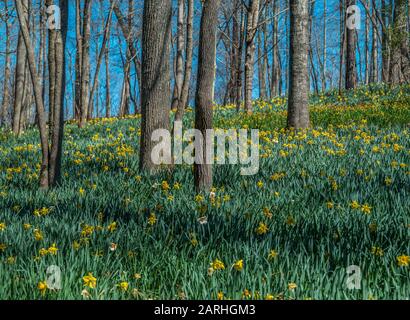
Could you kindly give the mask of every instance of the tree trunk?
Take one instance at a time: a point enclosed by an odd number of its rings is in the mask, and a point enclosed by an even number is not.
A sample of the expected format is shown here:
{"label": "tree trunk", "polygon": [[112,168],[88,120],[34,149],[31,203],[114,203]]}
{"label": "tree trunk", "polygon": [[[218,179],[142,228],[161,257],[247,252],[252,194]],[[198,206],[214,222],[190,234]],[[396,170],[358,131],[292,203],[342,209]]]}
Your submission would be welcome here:
{"label": "tree trunk", "polygon": [[[346,61],[346,79],[345,88],[346,90],[355,89],[357,85],[357,81],[356,58],[356,52],[357,42],[356,33],[356,29],[349,28],[348,23],[345,23],[345,27],[347,38]],[[349,18],[347,14],[348,8],[356,4],[356,0],[347,0],[346,11],[346,17]]]}
{"label": "tree trunk", "polygon": [[4,22],[5,20],[6,38],[5,59],[4,80],[3,91],[2,104],[0,112],[0,124],[5,125],[7,124],[9,108],[10,99],[10,95],[9,84],[11,76],[11,35],[10,31],[11,27],[10,19],[9,6],[8,4],[9,0],[5,0],[4,7],[5,13]]}
{"label": "tree trunk", "polygon": [[308,65],[309,43],[309,0],[290,0],[290,45],[289,68],[289,85],[288,128],[299,129],[309,127],[310,123],[308,105],[309,86]]}
{"label": "tree trunk", "polygon": [[273,47],[274,45],[272,56],[272,69],[271,92],[271,98],[275,97],[281,94],[280,90],[279,90],[281,78],[281,72],[279,46],[279,36],[278,19],[277,15],[278,9],[278,0],[274,0],[272,4],[273,6],[272,33],[273,31]]}
{"label": "tree trunk", "polygon": [[91,91],[90,94],[89,100],[90,105],[93,105],[94,94],[95,92],[99,76],[99,72],[100,70],[103,57],[106,53],[106,48],[111,28],[111,23],[113,11],[113,6],[111,6],[104,29],[103,41],[101,47],[101,48],[98,54],[97,63],[94,78]]}
{"label": "tree trunk", "polygon": [[[216,36],[218,21],[218,13],[220,4],[220,0],[206,0],[203,5],[200,30],[200,34],[198,56],[198,68],[197,85],[195,103],[195,128],[202,132],[203,137],[206,137],[206,130],[213,128],[213,108],[212,110],[213,100],[214,80],[216,60]],[[194,175],[195,185],[197,192],[207,192],[211,189],[213,181],[212,166],[209,162],[207,151],[208,147],[206,139],[200,142],[200,150],[196,150],[200,153],[202,160],[202,164],[196,163],[194,167]]]}
{"label": "tree trunk", "polygon": [[240,36],[238,52],[238,61],[237,59],[238,64],[236,70],[237,74],[236,95],[236,107],[237,111],[239,111],[241,106],[242,98],[242,79],[243,73],[242,69],[243,53],[245,33],[245,18],[244,9],[242,5],[241,8],[241,19],[240,28],[239,32]]}
{"label": "tree trunk", "polygon": [[185,9],[184,0],[178,0],[178,15],[177,38],[177,44],[176,65],[175,83],[174,84],[175,88],[174,92],[175,92],[172,103],[171,108],[172,110],[176,110],[180,102],[184,77],[184,71],[183,67],[184,63],[184,53],[183,55],[184,47],[184,27]]}
{"label": "tree trunk", "polygon": [[[48,172],[49,186],[53,187],[59,184],[61,180],[61,168],[62,146],[64,130],[64,103],[66,75],[65,64],[65,49],[68,25],[68,0],[59,0],[61,19],[61,29],[49,29],[49,62],[50,82],[54,84],[53,93],[50,86],[50,110],[53,110],[52,128],[50,137],[51,141],[51,146]],[[54,0],[47,0],[47,6],[54,5]],[[54,55],[50,55],[51,51]]]}
{"label": "tree trunk", "polygon": [[42,162],[40,172],[40,188],[49,188],[48,170],[49,163],[49,153],[47,131],[43,100],[42,99],[42,95],[41,88],[39,84],[34,51],[31,41],[23,4],[20,0],[15,0],[15,3],[20,24],[20,30],[26,48],[28,63],[30,70],[36,105],[38,118],[38,124],[40,135],[42,154]]}
{"label": "tree trunk", "polygon": [[391,45],[392,51],[390,73],[390,81],[392,85],[396,85],[410,82],[410,68],[409,39],[407,33],[407,5],[406,0],[396,0],[395,2],[394,17],[392,31],[392,38]]}
{"label": "tree trunk", "polygon": [[80,127],[84,127],[86,124],[88,116],[89,104],[90,77],[90,44],[91,22],[91,12],[92,0],[85,0],[84,3],[83,17],[82,32],[82,40],[81,79],[81,119],[79,125]]}
{"label": "tree trunk", "polygon": [[[371,79],[370,79],[372,83],[376,83],[379,81],[378,62],[378,41],[377,37],[378,27],[377,23],[372,22],[372,51],[371,56],[372,54],[371,73]],[[373,16],[373,21],[377,21],[377,8],[375,7],[375,3],[373,2],[372,14]]]}
{"label": "tree trunk", "polygon": [[105,99],[105,109],[106,113],[105,114],[106,118],[110,118],[111,116],[111,103],[110,84],[110,77],[109,58],[109,47],[107,44],[105,52],[105,73],[106,79],[105,77],[106,86],[105,90],[106,94]]}
{"label": "tree trunk", "polygon": [[169,112],[170,94],[170,89],[169,85],[170,77],[170,65],[169,58],[170,50],[172,10],[171,1],[153,0],[144,0],[142,47],[142,75],[143,79],[141,91],[142,95],[142,128],[140,154],[140,169],[152,173],[160,170],[160,166],[154,164],[151,157],[151,153],[156,144],[151,141],[153,132],[158,129],[169,130],[170,122]]}
{"label": "tree trunk", "polygon": [[74,113],[74,117],[80,124],[81,118],[81,95],[82,73],[82,52],[83,48],[82,29],[81,4],[81,0],[76,0],[76,49],[75,72],[75,77],[76,75],[75,84],[75,94]]}
{"label": "tree trunk", "polygon": [[249,0],[248,10],[247,15],[247,23],[246,46],[245,75],[245,109],[248,113],[252,112],[252,98],[253,88],[254,66],[255,44],[255,38],[258,27],[259,19],[259,8],[260,0]]}
{"label": "tree trunk", "polygon": [[[26,80],[26,68],[27,54],[23,36],[22,34],[22,30],[20,29],[18,37],[17,51],[15,73],[15,87],[14,102],[13,115],[12,128],[15,135],[20,135],[21,131],[21,119],[25,97],[25,90],[26,88],[25,84]],[[28,0],[21,0],[21,7],[22,8],[21,15],[21,19],[25,19],[27,28],[28,28],[28,8],[29,4]],[[29,32],[29,29],[26,30]]]}
{"label": "tree trunk", "polygon": [[327,88],[327,81],[326,77],[327,71],[327,0],[324,0],[323,7],[324,13],[323,32],[323,38],[322,59],[321,78],[322,88],[322,92],[325,92]]}
{"label": "tree trunk", "polygon": [[193,48],[193,26],[194,4],[194,0],[188,0],[187,25],[187,31],[186,29],[187,35],[186,51],[185,66],[185,71],[180,100],[175,118],[178,121],[182,121],[184,112],[188,104],[189,94],[189,89],[191,80],[192,70]]}

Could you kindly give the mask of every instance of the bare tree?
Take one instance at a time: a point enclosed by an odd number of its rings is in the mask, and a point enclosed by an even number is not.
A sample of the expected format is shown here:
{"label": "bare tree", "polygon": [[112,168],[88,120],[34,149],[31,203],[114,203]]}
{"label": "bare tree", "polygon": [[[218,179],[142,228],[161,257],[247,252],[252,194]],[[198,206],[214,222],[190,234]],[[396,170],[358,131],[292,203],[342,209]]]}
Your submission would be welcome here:
{"label": "bare tree", "polygon": [[[357,44],[356,29],[351,27],[348,23],[345,23],[346,33],[347,37],[346,44],[347,45],[346,52],[346,76],[345,89],[348,90],[356,88],[357,84],[357,80],[356,57],[356,52]],[[356,5],[356,0],[347,0],[346,11],[346,19],[350,18],[347,13],[353,5]],[[350,12],[350,14],[355,14],[355,12]]]}
{"label": "bare tree", "polygon": [[[198,68],[197,85],[195,103],[195,128],[202,132],[202,134],[205,138],[207,129],[212,129],[213,125],[213,115],[212,113],[216,58],[216,36],[218,20],[218,13],[220,4],[220,0],[205,0],[203,4],[200,31],[200,35],[198,55]],[[195,163],[194,170],[195,186],[197,191],[209,191],[212,186],[213,179],[212,170],[212,165],[208,164],[210,159],[207,159],[207,142],[204,138],[200,143],[199,153],[203,164]]]}
{"label": "bare tree", "polygon": [[247,112],[252,112],[252,97],[253,89],[254,67],[254,58],[256,46],[255,45],[255,37],[257,32],[259,20],[259,14],[260,0],[249,0],[249,3],[247,7],[247,23],[246,46],[245,75],[245,108]]}
{"label": "bare tree", "polygon": [[[21,120],[23,109],[23,105],[26,98],[26,85],[29,80],[27,77],[28,76],[27,69],[27,53],[26,48],[24,43],[23,34],[21,28],[20,29],[18,39],[16,62],[15,72],[14,101],[13,114],[13,118],[12,127],[14,134],[19,135],[21,132]],[[26,21],[27,30],[29,33],[29,17],[28,13],[29,7],[29,0],[21,0],[21,7],[22,8],[21,15],[21,19]]]}
{"label": "bare tree", "polygon": [[80,127],[84,127],[86,124],[88,116],[89,104],[90,78],[90,46],[91,24],[91,12],[92,0],[85,0],[84,2],[82,26],[81,45],[81,55],[82,53],[81,62],[81,101],[80,110],[81,116],[79,124]]}
{"label": "bare tree", "polygon": [[295,129],[307,128],[310,124],[308,104],[309,86],[308,65],[309,43],[309,0],[290,0],[290,43],[289,66],[289,90],[288,123],[288,127]]}
{"label": "bare tree", "polygon": [[409,39],[407,31],[407,5],[406,0],[396,0],[394,8],[394,16],[392,37],[391,44],[392,51],[390,71],[390,82],[394,85],[406,83],[410,82],[410,58]]}
{"label": "bare tree", "polygon": [[0,124],[6,124],[8,116],[9,107],[10,99],[10,95],[9,84],[11,76],[11,25],[9,7],[9,0],[5,0],[4,6],[5,14],[3,18],[5,25],[6,37],[5,60],[4,77],[3,92],[2,103],[0,113]]}
{"label": "bare tree", "polygon": [[185,68],[184,77],[182,86],[181,97],[179,101],[178,109],[175,118],[176,121],[179,121],[183,119],[184,111],[188,104],[189,94],[189,90],[191,79],[192,71],[193,49],[193,27],[194,5],[194,0],[188,0],[187,22],[186,37],[187,41],[186,42],[186,47]]}
{"label": "bare tree", "polygon": [[151,153],[155,143],[151,140],[153,132],[158,129],[164,129],[168,130],[170,125],[169,107],[170,99],[170,90],[169,86],[170,76],[170,66],[169,57],[170,51],[172,10],[171,1],[153,0],[145,0],[144,4],[142,46],[142,76],[144,80],[141,87],[142,101],[142,128],[140,154],[140,169],[153,173],[161,169],[158,165],[154,164],[151,157]]}
{"label": "bare tree", "polygon": [[174,94],[171,109],[176,110],[179,104],[181,99],[182,89],[184,78],[184,70],[183,66],[184,62],[184,44],[185,40],[184,37],[184,27],[185,9],[184,0],[178,0],[178,14],[177,37],[177,45],[176,64],[174,88]]}

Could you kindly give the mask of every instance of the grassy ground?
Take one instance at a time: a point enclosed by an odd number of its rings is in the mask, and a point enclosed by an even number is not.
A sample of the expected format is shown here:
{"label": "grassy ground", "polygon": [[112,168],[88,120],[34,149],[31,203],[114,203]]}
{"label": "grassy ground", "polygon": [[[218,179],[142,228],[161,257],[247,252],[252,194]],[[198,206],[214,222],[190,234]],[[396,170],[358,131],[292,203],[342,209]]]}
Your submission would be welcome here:
{"label": "grassy ground", "polygon": [[[46,193],[37,191],[37,178],[40,153],[37,132],[32,130],[17,138],[8,133],[0,133],[0,299],[7,299],[160,299],[372,299],[410,299],[410,87],[392,90],[377,87],[362,89],[341,98],[335,92],[311,99],[313,130],[294,134],[283,130],[286,101],[255,102],[255,114],[238,116],[231,106],[218,107],[214,123],[220,128],[257,128],[261,130],[261,166],[258,176],[241,177],[236,166],[215,166],[215,197],[194,194],[191,166],[176,167],[175,172],[156,177],[141,175],[138,171],[139,118],[99,120],[81,131],[71,124],[66,129],[62,187]],[[48,290],[44,283],[47,278],[46,270],[51,264],[61,268],[62,290]],[[346,268],[351,265],[360,266],[363,277],[360,290],[348,290]],[[186,126],[192,125],[192,113],[187,113]]]}

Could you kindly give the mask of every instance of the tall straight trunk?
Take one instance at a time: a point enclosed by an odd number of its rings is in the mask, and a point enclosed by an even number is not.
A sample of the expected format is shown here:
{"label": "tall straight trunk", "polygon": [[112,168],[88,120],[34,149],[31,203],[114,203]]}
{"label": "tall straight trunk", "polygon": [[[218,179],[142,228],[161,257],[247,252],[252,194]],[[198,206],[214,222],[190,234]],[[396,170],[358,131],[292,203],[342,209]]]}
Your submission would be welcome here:
{"label": "tall straight trunk", "polygon": [[[49,185],[51,187],[58,185],[61,180],[61,169],[62,147],[64,128],[64,109],[66,73],[65,67],[66,63],[65,54],[65,49],[68,26],[68,0],[60,0],[59,3],[61,15],[61,29],[49,29],[49,64],[50,82],[54,84],[53,93],[50,87],[50,110],[53,109],[52,129],[50,136],[51,144],[48,173]],[[54,0],[47,0],[46,3],[49,6],[54,5]],[[54,55],[50,55],[51,51]]]}
{"label": "tall straight trunk", "polygon": [[110,67],[110,62],[109,64],[110,54],[109,39],[107,39],[107,44],[105,50],[104,56],[105,60],[105,115],[106,119],[111,117],[111,92]]}
{"label": "tall straight trunk", "polygon": [[188,104],[189,94],[189,90],[191,79],[192,71],[193,49],[193,26],[194,4],[194,0],[188,0],[187,17],[186,40],[186,48],[185,67],[184,78],[182,87],[181,96],[179,103],[177,112],[175,118],[177,121],[181,121],[183,119],[184,111]]}
{"label": "tall straight trunk", "polygon": [[289,99],[288,114],[288,128],[299,129],[309,127],[310,123],[308,106],[309,84],[308,65],[309,43],[309,0],[290,0],[290,43],[289,66]]}
{"label": "tall straight trunk", "polygon": [[258,27],[259,19],[259,12],[260,0],[249,0],[249,4],[247,8],[247,23],[246,46],[245,71],[245,110],[248,112],[252,112],[252,97],[253,89],[254,67],[254,58],[256,46],[255,45],[255,38]]}
{"label": "tall straight trunk", "polygon": [[258,32],[258,68],[259,88],[259,98],[263,100],[267,99],[266,82],[266,71],[265,66],[264,52],[263,47],[262,32]]}
{"label": "tall straight trunk", "polygon": [[[23,105],[25,98],[25,94],[24,96],[26,86],[25,85],[26,79],[27,53],[21,28],[18,37],[17,51],[15,73],[15,88],[14,99],[13,116],[12,127],[14,134],[19,135],[21,132],[21,120]],[[24,19],[26,22],[28,32],[29,32],[28,25],[28,12],[29,0],[22,0],[21,3],[22,12],[21,13],[21,19]]]}
{"label": "tall straight trunk", "polygon": [[42,154],[42,162],[40,172],[40,188],[49,188],[48,170],[49,162],[49,148],[45,114],[44,105],[42,97],[42,93],[38,78],[34,49],[30,37],[23,2],[19,0],[15,0],[15,3],[20,24],[21,35],[25,45],[27,54],[28,64],[30,71],[33,86],[38,118],[38,124],[40,135]]}
{"label": "tall straight trunk", "polygon": [[170,51],[172,10],[171,1],[153,0],[144,0],[143,26],[142,43],[142,76],[144,80],[141,87],[142,99],[142,128],[140,154],[140,169],[152,173],[158,171],[162,168],[154,163],[150,155],[156,144],[151,140],[153,132],[158,129],[169,130],[170,122],[169,110],[170,96]]}
{"label": "tall straight trunk", "polygon": [[[370,80],[372,83],[376,83],[379,81],[378,60],[378,39],[377,35],[378,29],[378,24],[373,22],[372,25],[372,50],[371,57],[372,55],[371,72],[371,76]],[[377,7],[375,7],[375,3],[373,0],[372,13],[373,17],[372,21],[377,21]]]}
{"label": "tall straight trunk", "polygon": [[84,3],[83,17],[82,30],[82,53],[81,80],[81,119],[79,125],[80,127],[84,127],[86,124],[88,116],[89,104],[90,77],[90,47],[91,25],[91,12],[92,0],[85,0]]}
{"label": "tall straight trunk", "polygon": [[6,44],[4,75],[3,93],[2,102],[0,113],[0,124],[5,125],[7,122],[10,99],[10,95],[9,84],[11,76],[11,31],[10,33],[11,28],[9,8],[9,3],[8,5],[9,0],[5,0],[4,7],[5,13],[4,22],[5,20]]}
{"label": "tall straight trunk", "polygon": [[[197,85],[195,103],[195,128],[200,131],[205,138],[206,136],[206,130],[213,128],[213,112],[212,108],[213,100],[214,80],[216,60],[216,36],[218,21],[218,13],[220,4],[220,0],[206,0],[203,5],[200,30],[200,34],[198,56],[198,68]],[[196,163],[194,167],[194,173],[195,187],[198,193],[202,191],[207,192],[211,189],[213,181],[212,168],[212,164],[205,164],[210,162],[209,156],[207,151],[209,147],[208,143],[212,144],[214,142],[204,139],[200,143],[200,147],[197,151],[202,159],[202,163]]]}
{"label": "tall straight trunk", "polygon": [[238,16],[239,11],[239,7],[240,7],[238,3],[234,3],[232,10],[232,39],[231,43],[230,62],[230,71],[229,94],[229,102],[236,105],[236,96],[237,74],[238,57],[239,41],[239,14]]}
{"label": "tall straight trunk", "polygon": [[241,7],[241,20],[239,34],[240,34],[239,41],[238,55],[236,73],[237,73],[236,78],[236,107],[237,111],[239,111],[241,106],[242,98],[242,80],[243,74],[242,67],[243,55],[245,32],[245,18],[244,9],[242,5]]}
{"label": "tall straight trunk", "polygon": [[347,0],[341,0],[339,5],[340,21],[340,42],[339,63],[339,82],[338,86],[339,90],[339,95],[343,94],[342,93],[342,89],[344,77],[343,69],[345,62],[346,40],[346,27],[345,1]]}
{"label": "tall straight trunk", "polygon": [[[315,94],[319,94],[318,78],[317,75],[314,61],[313,56],[312,34],[313,21],[313,17],[315,8],[315,2],[310,3],[309,16],[309,32],[308,30],[309,38],[309,67],[311,75],[310,78],[311,78],[313,82],[313,86]],[[310,88],[310,81],[309,83],[309,90]]]}
{"label": "tall straight trunk", "polygon": [[176,110],[179,104],[181,99],[182,89],[184,78],[184,41],[185,43],[184,34],[184,29],[185,7],[184,0],[178,0],[178,15],[177,38],[177,48],[176,61],[175,80],[174,85],[175,89],[174,92],[175,92],[172,103],[171,108],[172,110]]}
{"label": "tall straight trunk", "polygon": [[[270,72],[269,59],[268,38],[269,38],[268,34],[267,21],[264,21],[263,26],[262,24],[263,42],[263,70],[264,76],[263,76],[265,83],[264,81],[265,87],[265,99],[267,99],[269,95],[270,79]],[[265,14],[264,16],[266,20],[268,16],[268,8],[267,6],[265,9]],[[268,3],[268,2],[265,3],[266,7]]]}
{"label": "tall straight trunk", "polygon": [[[366,15],[365,22],[365,84],[368,85],[370,81],[370,61],[369,54],[370,50],[369,49],[370,29],[370,21],[368,15]],[[370,0],[367,0],[367,7],[369,4]]]}
{"label": "tall straight trunk", "polygon": [[273,18],[272,21],[273,45],[274,46],[272,56],[272,69],[271,92],[271,97],[279,96],[281,93],[279,89],[281,78],[281,67],[280,63],[279,42],[279,36],[278,19],[277,15],[278,11],[278,6],[280,5],[278,0],[274,0],[272,3],[273,8],[272,9]]}
{"label": "tall straight trunk", "polygon": [[47,32],[46,21],[47,16],[43,1],[40,1],[39,6],[40,15],[39,19],[40,33],[40,45],[39,49],[38,60],[40,84],[42,88],[42,93],[43,101],[45,101],[45,97],[46,85],[45,83],[47,70],[46,63],[47,58],[46,45]]}
{"label": "tall straight trunk", "polygon": [[324,18],[323,27],[323,42],[322,47],[323,45],[322,52],[322,60],[321,75],[322,91],[325,92],[327,88],[326,73],[327,75],[327,0],[323,0],[323,7],[324,15],[323,20]]}
{"label": "tall straight trunk", "polygon": [[[346,77],[345,88],[346,90],[355,89],[357,85],[357,77],[356,58],[357,40],[356,33],[356,29],[349,28],[349,24],[345,23],[346,35],[347,35],[346,50]],[[347,15],[347,11],[351,6],[356,5],[356,0],[347,0],[346,9],[346,17],[349,18],[351,17]],[[350,13],[353,14],[355,13]]]}
{"label": "tall straight trunk", "polygon": [[[390,81],[390,35],[387,31],[387,28],[383,28],[382,43],[382,82],[385,83],[389,83]],[[388,18],[389,16],[388,11],[388,7],[386,3],[386,0],[381,0],[381,11],[382,21],[384,25],[388,26]]]}
{"label": "tall straight trunk", "polygon": [[82,73],[82,59],[83,53],[82,55],[83,48],[82,27],[81,0],[76,0],[76,49],[75,72],[75,85],[74,112],[74,117],[79,123],[81,120],[81,95]]}

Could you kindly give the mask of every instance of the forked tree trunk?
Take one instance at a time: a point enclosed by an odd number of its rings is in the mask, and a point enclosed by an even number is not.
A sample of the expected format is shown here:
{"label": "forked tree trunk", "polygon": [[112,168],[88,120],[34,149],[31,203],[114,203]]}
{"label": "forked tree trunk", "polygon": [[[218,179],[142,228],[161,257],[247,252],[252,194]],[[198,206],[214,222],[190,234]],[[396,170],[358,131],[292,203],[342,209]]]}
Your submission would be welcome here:
{"label": "forked tree trunk", "polygon": [[187,35],[186,51],[185,64],[185,70],[183,83],[182,87],[181,96],[179,103],[177,112],[175,117],[176,121],[181,121],[183,118],[184,112],[188,104],[190,83],[191,81],[192,70],[193,48],[193,26],[194,4],[194,0],[188,0],[187,23],[187,31],[186,29]]}
{"label": "forked tree trunk", "polygon": [[44,106],[41,89],[39,84],[34,49],[30,37],[26,18],[25,17],[25,10],[23,4],[20,0],[15,0],[15,3],[20,24],[21,33],[27,52],[28,65],[29,65],[32,82],[34,89],[34,94],[37,111],[38,120],[38,124],[40,135],[42,154],[42,160],[40,172],[40,188],[49,188],[48,170],[49,164],[49,149],[47,129]]}
{"label": "forked tree trunk", "polygon": [[170,89],[169,85],[170,77],[170,66],[169,59],[171,35],[171,28],[172,10],[171,1],[153,0],[144,0],[142,47],[142,78],[144,79],[141,90],[142,96],[142,120],[140,158],[140,169],[154,174],[162,168],[154,163],[150,155],[156,143],[151,140],[153,132],[158,129],[169,130],[170,122],[169,110],[170,98]]}
{"label": "forked tree trunk", "polygon": [[289,85],[288,128],[300,129],[309,127],[310,123],[308,106],[309,84],[308,65],[309,43],[309,0],[290,0],[290,44],[289,67]]}
{"label": "forked tree trunk", "polygon": [[175,76],[174,91],[174,95],[171,107],[172,110],[176,110],[180,102],[181,98],[182,89],[184,78],[184,70],[183,66],[184,62],[184,57],[183,53],[184,49],[184,27],[185,9],[184,0],[178,0],[178,15],[177,38],[177,44],[176,65]]}
{"label": "forked tree trunk", "polygon": [[[202,132],[203,137],[206,137],[206,130],[213,128],[213,96],[216,59],[216,36],[218,21],[218,13],[220,4],[220,0],[205,0],[202,11],[198,56],[198,68],[197,85],[195,103],[195,128]],[[200,150],[196,151],[200,153],[202,159],[202,163],[196,163],[194,167],[194,175],[195,185],[197,192],[207,192],[211,189],[213,181],[212,169],[212,165],[205,163],[209,163],[207,152],[207,142],[204,138],[200,143]]]}

